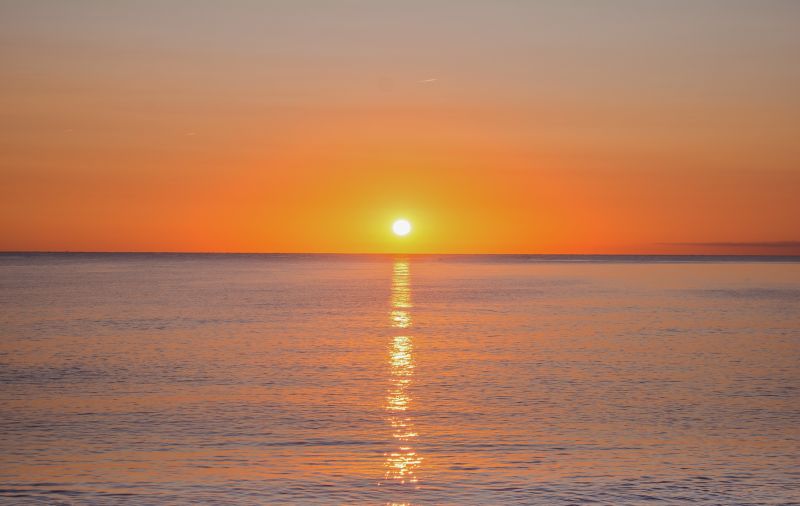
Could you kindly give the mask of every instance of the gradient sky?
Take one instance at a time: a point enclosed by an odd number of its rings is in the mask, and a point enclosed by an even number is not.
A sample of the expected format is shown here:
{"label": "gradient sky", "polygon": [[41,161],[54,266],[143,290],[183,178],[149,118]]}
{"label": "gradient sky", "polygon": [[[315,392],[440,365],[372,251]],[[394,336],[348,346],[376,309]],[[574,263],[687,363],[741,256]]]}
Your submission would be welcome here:
{"label": "gradient sky", "polygon": [[[0,250],[529,253],[800,253],[800,2],[782,1],[373,1],[8,1],[0,1]],[[414,233],[403,240],[391,236],[391,221],[400,216],[413,221]]]}

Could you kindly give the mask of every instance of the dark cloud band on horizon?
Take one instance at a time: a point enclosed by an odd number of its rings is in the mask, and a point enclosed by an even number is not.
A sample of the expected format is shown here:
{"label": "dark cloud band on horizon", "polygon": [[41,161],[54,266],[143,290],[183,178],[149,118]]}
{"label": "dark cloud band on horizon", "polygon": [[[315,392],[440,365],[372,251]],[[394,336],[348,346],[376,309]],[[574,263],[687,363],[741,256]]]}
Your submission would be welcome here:
{"label": "dark cloud band on horizon", "polygon": [[741,248],[764,248],[789,249],[800,248],[800,241],[766,241],[764,242],[681,242],[659,243],[659,245],[679,246],[706,247]]}

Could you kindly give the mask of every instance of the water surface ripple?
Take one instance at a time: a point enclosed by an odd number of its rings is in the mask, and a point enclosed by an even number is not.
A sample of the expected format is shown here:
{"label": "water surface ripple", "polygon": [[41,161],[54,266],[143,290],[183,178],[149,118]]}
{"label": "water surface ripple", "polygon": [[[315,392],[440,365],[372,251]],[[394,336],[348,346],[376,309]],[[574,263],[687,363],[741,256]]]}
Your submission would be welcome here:
{"label": "water surface ripple", "polygon": [[800,263],[795,259],[765,260],[656,257],[401,257],[275,255],[74,255],[0,254],[0,504],[360,504],[393,505],[698,503],[703,504],[800,504]]}

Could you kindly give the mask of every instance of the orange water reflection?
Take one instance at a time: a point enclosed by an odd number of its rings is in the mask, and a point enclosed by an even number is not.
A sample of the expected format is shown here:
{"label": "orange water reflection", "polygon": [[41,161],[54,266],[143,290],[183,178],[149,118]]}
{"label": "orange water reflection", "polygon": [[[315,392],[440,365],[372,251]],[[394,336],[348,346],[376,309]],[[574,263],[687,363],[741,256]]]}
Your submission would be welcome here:
{"label": "orange water reflection", "polygon": [[[384,407],[396,446],[392,451],[386,454],[385,466],[385,478],[402,484],[418,482],[417,472],[420,466],[422,459],[413,448],[412,444],[417,436],[409,410],[412,402],[408,389],[413,380],[414,369],[413,338],[405,333],[392,338],[389,349],[390,386],[387,392],[386,402]],[[390,321],[392,327],[401,330],[409,329],[412,323],[410,311],[412,306],[411,299],[409,264],[407,260],[396,260],[393,267]]]}

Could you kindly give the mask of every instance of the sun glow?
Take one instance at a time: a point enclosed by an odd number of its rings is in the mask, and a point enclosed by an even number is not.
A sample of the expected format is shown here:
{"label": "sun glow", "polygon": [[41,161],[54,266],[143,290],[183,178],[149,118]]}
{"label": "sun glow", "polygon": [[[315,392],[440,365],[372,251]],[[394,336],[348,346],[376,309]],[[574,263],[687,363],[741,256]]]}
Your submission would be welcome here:
{"label": "sun glow", "polygon": [[410,233],[412,228],[411,224],[408,220],[402,219],[398,219],[392,224],[392,229],[395,235],[400,236],[404,236]]}

